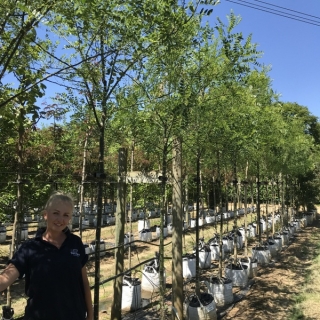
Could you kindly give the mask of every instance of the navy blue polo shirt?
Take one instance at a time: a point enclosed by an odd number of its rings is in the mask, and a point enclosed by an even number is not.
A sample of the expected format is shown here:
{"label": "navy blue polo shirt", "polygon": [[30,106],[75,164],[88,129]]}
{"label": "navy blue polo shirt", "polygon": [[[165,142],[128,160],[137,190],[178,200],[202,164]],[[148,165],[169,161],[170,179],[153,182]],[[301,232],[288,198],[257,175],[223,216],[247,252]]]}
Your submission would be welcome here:
{"label": "navy blue polo shirt", "polygon": [[88,259],[82,242],[80,238],[72,233],[67,229],[65,232],[67,236],[60,249],[48,242],[42,239],[42,235],[46,228],[42,228],[37,231],[35,238],[25,241],[14,255],[10,261],[18,270],[21,278],[25,274],[25,292],[28,297],[27,305],[25,309],[25,320],[84,320],[86,317],[86,308],[83,283],[81,271]]}

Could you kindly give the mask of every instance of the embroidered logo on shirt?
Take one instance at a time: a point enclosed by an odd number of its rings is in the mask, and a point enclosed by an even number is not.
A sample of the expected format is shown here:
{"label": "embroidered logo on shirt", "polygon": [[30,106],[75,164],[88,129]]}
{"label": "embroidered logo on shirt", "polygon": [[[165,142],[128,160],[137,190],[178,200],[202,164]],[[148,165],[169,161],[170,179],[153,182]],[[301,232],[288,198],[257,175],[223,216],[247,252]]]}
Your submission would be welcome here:
{"label": "embroidered logo on shirt", "polygon": [[81,255],[78,253],[78,249],[72,249],[70,253],[72,253],[70,254],[76,257],[79,257]]}

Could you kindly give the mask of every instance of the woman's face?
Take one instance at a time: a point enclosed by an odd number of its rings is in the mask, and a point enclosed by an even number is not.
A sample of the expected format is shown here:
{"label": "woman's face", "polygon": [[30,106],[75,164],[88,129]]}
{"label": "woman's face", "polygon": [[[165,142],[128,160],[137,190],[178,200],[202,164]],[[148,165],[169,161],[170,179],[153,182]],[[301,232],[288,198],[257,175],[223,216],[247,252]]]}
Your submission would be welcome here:
{"label": "woman's face", "polygon": [[53,201],[49,207],[44,211],[44,218],[47,222],[47,229],[53,231],[61,231],[68,225],[72,215],[73,209],[72,205],[68,202],[57,199]]}

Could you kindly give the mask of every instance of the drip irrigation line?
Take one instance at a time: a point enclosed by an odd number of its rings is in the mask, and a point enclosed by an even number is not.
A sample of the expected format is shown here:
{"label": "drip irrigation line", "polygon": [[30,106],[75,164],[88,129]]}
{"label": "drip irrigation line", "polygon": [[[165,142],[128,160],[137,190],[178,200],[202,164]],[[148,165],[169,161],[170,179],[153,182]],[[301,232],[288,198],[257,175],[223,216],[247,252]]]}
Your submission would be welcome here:
{"label": "drip irrigation line", "polygon": [[[49,177],[62,176],[70,176],[81,177],[81,174],[71,174],[55,173],[51,175],[45,172],[23,172],[19,174],[21,175],[45,175]],[[1,174],[17,174],[19,173],[15,172],[8,171],[6,172],[1,172]]]}
{"label": "drip irrigation line", "polygon": [[[100,253],[105,253],[122,247],[127,246],[128,246],[135,243],[135,242],[146,243],[147,243],[154,246],[160,247],[160,245],[146,241],[139,240],[135,240],[133,241],[125,244],[125,243],[120,244],[117,246],[112,247],[101,250],[100,251],[99,249]],[[95,252],[92,252],[87,255],[91,256],[95,255]],[[171,242],[169,242],[165,244],[162,246],[166,246],[173,243]]]}
{"label": "drip irrigation line", "polygon": [[[243,3],[238,2],[230,0],[225,0],[229,2],[230,2],[247,7],[255,9],[261,11],[273,14],[279,16],[283,17],[297,21],[320,27],[320,23],[319,25],[315,20],[316,23],[308,22],[306,20],[310,20],[311,19],[308,19],[301,17],[302,19],[306,19],[305,20],[301,20],[293,17],[291,14],[291,16],[285,15],[288,13],[282,12],[284,14],[281,14],[266,10],[262,9],[258,9],[260,8],[254,6],[254,4],[248,5],[247,5]],[[267,8],[270,10],[274,10],[275,9]],[[240,1],[242,0],[237,0]],[[311,20],[312,21],[314,20]]]}
{"label": "drip irrigation line", "polygon": [[[104,284],[121,276],[123,276],[134,270],[138,267],[145,263],[153,261],[155,259],[154,257],[147,260],[143,261],[131,268],[125,271],[114,276],[108,278],[100,282],[99,281],[99,285],[103,285]],[[165,260],[172,260],[172,257],[164,257]],[[94,287],[95,286],[91,286],[90,289],[93,289]]]}
{"label": "drip irrigation line", "polygon": [[[134,241],[127,243],[122,243],[117,246],[115,246],[101,250],[98,251],[101,253],[105,253],[125,246],[129,246],[128,247],[133,245],[136,243],[146,243],[153,246],[160,247],[160,245],[158,244],[146,241],[138,240],[134,240]],[[25,226],[32,226],[39,223],[37,221],[34,221],[30,222],[21,222],[21,228],[23,228]],[[7,231],[11,231],[12,230],[11,226],[7,226],[6,229]],[[172,244],[172,241],[169,242],[163,245],[164,247],[169,245]],[[95,252],[91,252],[87,255],[90,256],[94,256],[95,254]]]}

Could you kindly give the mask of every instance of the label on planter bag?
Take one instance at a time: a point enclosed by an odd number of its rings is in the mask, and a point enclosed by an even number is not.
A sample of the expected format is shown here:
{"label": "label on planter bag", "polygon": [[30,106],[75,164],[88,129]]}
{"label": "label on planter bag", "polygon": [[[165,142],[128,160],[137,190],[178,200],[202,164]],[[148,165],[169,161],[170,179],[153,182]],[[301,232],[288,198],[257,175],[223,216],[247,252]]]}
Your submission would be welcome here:
{"label": "label on planter bag", "polygon": [[228,288],[229,290],[232,289],[232,282],[230,283],[228,283],[225,285],[227,290]]}
{"label": "label on planter bag", "polygon": [[206,311],[209,312],[213,310],[214,310],[214,306],[213,303],[210,303],[209,305],[205,307]]}

